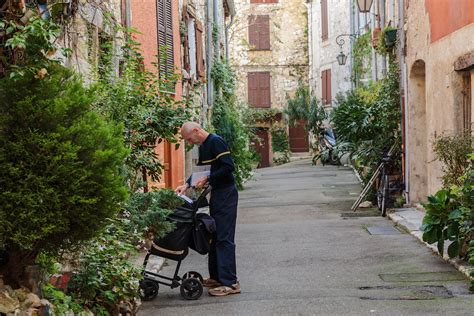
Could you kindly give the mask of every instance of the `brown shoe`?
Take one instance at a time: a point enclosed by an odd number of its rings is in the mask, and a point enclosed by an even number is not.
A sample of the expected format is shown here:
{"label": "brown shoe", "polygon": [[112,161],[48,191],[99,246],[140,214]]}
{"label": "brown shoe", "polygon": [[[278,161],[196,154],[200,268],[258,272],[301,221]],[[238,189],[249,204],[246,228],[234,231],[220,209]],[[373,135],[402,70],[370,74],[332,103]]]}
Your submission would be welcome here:
{"label": "brown shoe", "polygon": [[221,286],[222,284],[216,280],[209,278],[207,278],[203,280],[203,286],[209,288],[213,288]]}
{"label": "brown shoe", "polygon": [[237,283],[230,286],[221,286],[213,288],[209,290],[209,295],[214,296],[225,296],[233,294],[239,294],[241,293],[241,289],[240,284],[238,281]]}

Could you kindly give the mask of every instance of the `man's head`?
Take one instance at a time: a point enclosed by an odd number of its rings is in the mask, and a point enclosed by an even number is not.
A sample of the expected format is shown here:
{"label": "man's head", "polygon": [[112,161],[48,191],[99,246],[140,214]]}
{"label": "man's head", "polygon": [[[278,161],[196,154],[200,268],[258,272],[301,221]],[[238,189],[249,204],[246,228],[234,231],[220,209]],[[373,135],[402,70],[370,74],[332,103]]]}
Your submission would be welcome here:
{"label": "man's head", "polygon": [[204,130],[198,123],[192,122],[187,122],[182,125],[181,130],[181,134],[183,139],[188,143],[192,145],[196,145],[195,144],[199,145],[203,143],[206,139],[209,134],[209,133]]}

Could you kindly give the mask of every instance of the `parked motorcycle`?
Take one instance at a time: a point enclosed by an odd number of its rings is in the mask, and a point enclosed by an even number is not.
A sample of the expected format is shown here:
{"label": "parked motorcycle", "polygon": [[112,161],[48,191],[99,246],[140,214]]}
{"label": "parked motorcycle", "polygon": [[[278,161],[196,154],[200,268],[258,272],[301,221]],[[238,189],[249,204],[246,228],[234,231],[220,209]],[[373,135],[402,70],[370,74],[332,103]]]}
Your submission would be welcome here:
{"label": "parked motorcycle", "polygon": [[334,149],[336,145],[336,138],[333,129],[329,128],[323,129],[323,127],[318,135],[318,154],[313,157],[313,164],[319,159],[323,165],[328,164],[335,165],[339,164],[339,158],[336,154]]}

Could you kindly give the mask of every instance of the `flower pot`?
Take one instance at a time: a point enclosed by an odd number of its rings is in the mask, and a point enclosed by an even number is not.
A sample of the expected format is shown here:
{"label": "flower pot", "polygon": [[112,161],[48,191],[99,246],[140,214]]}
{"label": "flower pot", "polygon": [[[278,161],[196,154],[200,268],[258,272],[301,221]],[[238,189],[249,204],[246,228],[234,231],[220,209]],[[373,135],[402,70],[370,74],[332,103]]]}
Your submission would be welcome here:
{"label": "flower pot", "polygon": [[385,33],[385,43],[387,47],[391,47],[395,44],[397,35],[397,29],[390,29],[392,30],[387,30]]}
{"label": "flower pot", "polygon": [[372,32],[372,46],[376,49],[378,44],[381,31],[381,29],[379,28],[374,28]]}

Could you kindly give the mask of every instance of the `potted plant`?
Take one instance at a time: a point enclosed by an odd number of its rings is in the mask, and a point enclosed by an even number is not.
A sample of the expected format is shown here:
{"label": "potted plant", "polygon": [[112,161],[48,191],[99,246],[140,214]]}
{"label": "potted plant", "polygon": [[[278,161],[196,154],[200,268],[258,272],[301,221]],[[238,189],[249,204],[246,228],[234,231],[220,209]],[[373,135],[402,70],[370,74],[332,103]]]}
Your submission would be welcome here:
{"label": "potted plant", "polygon": [[385,54],[390,51],[391,51],[394,46],[396,42],[397,32],[397,28],[395,28],[391,26],[386,26],[380,33],[378,38],[378,42],[376,47],[376,51],[380,54]]}

